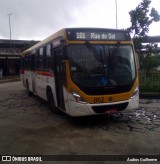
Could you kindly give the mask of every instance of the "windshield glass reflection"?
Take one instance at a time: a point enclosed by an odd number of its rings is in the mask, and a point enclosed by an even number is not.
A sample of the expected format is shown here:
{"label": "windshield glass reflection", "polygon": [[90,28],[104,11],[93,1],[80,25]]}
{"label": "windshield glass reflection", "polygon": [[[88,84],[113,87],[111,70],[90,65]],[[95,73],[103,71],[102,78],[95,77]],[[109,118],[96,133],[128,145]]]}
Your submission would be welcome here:
{"label": "windshield glass reflection", "polygon": [[72,80],[77,84],[88,87],[106,86],[121,85],[132,83],[135,78],[135,67],[133,54],[132,47],[129,45],[119,45],[121,44],[113,45],[95,45],[88,44],[84,45],[70,45],[68,48],[70,63],[70,68]]}

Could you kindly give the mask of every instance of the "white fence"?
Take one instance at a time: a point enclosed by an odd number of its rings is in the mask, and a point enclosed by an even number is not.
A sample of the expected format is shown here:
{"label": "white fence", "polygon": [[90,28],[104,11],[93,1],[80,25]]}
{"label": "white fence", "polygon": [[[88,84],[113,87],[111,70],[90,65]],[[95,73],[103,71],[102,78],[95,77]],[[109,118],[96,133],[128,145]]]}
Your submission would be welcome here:
{"label": "white fence", "polygon": [[155,87],[160,87],[160,73],[150,73],[147,75],[144,73],[139,73],[140,88],[141,86],[142,88],[144,87],[147,88],[145,87],[153,88],[151,87],[157,88]]}

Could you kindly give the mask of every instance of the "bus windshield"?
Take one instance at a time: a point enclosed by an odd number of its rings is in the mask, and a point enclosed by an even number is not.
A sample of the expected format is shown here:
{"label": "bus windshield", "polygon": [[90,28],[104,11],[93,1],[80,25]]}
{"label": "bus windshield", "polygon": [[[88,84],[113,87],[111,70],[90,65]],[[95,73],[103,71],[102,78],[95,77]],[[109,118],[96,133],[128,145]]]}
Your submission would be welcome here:
{"label": "bus windshield", "polygon": [[82,45],[69,45],[68,48],[69,57],[70,63],[70,67],[71,77],[74,83],[81,86],[88,87],[109,86],[113,86],[129,84],[133,83],[133,82],[135,78],[135,65],[132,46],[130,45],[123,45],[119,44],[111,45],[102,44],[97,45],[86,44]]}

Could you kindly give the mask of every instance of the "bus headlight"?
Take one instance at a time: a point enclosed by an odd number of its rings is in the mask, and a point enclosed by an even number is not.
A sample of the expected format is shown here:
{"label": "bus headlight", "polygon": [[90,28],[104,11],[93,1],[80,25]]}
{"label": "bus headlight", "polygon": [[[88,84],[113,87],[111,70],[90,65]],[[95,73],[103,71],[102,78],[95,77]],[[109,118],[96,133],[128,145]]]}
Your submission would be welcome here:
{"label": "bus headlight", "polygon": [[138,85],[135,89],[134,93],[132,94],[131,99],[135,98],[138,94],[139,96],[139,87]]}
{"label": "bus headlight", "polygon": [[77,92],[73,91],[72,90],[72,94],[76,101],[80,103],[86,104],[87,103]]}

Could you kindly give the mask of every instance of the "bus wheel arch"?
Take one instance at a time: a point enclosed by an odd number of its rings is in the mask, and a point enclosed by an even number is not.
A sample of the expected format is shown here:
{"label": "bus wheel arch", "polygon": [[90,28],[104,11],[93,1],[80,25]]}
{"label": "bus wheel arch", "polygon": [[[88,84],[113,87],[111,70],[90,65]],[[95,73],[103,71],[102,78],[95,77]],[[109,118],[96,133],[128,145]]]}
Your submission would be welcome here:
{"label": "bus wheel arch", "polygon": [[60,110],[56,108],[55,103],[55,101],[53,95],[52,90],[50,86],[47,86],[46,90],[47,100],[48,105],[50,109],[53,113],[59,114],[59,112]]}
{"label": "bus wheel arch", "polygon": [[26,80],[26,84],[27,94],[28,96],[32,96],[33,94],[29,89],[29,83],[27,78]]}

